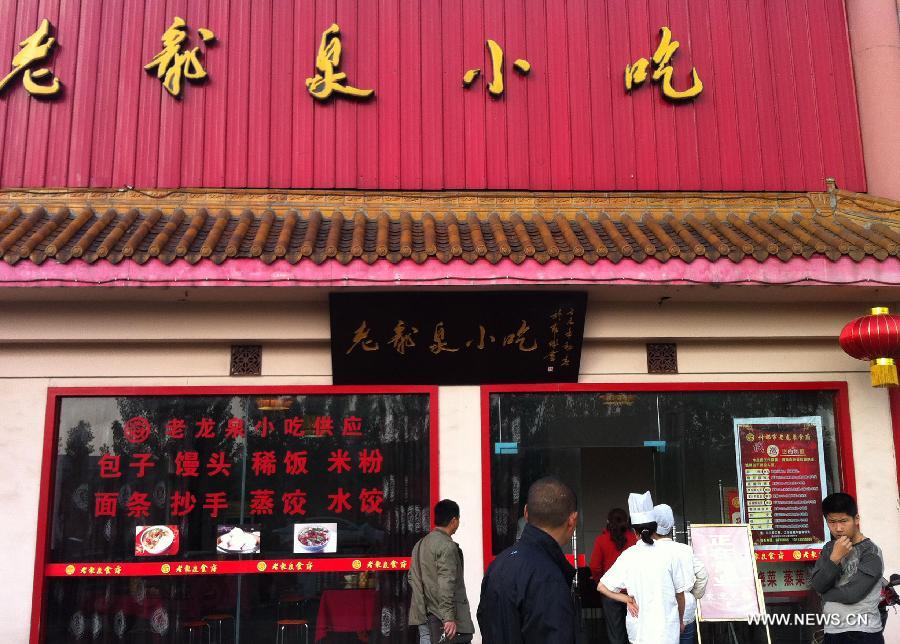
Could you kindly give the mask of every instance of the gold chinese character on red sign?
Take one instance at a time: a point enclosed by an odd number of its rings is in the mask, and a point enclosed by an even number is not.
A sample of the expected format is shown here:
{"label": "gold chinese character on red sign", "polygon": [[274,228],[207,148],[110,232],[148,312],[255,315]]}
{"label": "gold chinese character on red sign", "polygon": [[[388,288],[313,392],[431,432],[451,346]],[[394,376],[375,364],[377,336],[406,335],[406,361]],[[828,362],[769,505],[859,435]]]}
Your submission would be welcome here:
{"label": "gold chinese character on red sign", "polygon": [[[0,92],[17,75],[22,72],[22,83],[25,90],[29,93],[36,96],[51,96],[57,94],[61,88],[61,84],[58,78],[47,68],[30,69],[33,64],[48,57],[56,42],[55,38],[49,36],[51,26],[48,20],[44,18],[36,31],[27,38],[19,43],[21,49],[14,57],[12,61],[12,70],[0,82]],[[48,84],[36,82],[49,76],[53,78]]]}
{"label": "gold chinese character on red sign", "polygon": [[[488,84],[488,90],[492,96],[498,97],[502,95],[505,89],[503,73],[503,60],[504,54],[502,49],[498,43],[489,38],[486,42],[491,57],[492,65],[492,79]],[[464,75],[463,80],[463,86],[468,89],[474,82],[481,72],[481,68],[469,69]],[[531,64],[526,60],[522,59],[518,59],[513,62],[513,67],[523,75],[527,75],[531,69]]]}
{"label": "gold chinese character on red sign", "polygon": [[[197,81],[205,79],[208,75],[200,60],[200,51],[198,46],[186,51],[182,50],[187,36],[187,29],[186,22],[181,18],[176,16],[172,24],[164,33],[161,39],[164,48],[143,68],[148,71],[156,70],[156,77],[162,80],[164,87],[172,96],[179,97],[181,92],[181,84],[182,78]],[[201,28],[197,30],[204,43],[209,43],[215,40],[215,35],[210,29]]]}
{"label": "gold chinese character on red sign", "polygon": [[[661,30],[661,42],[652,57],[652,61],[655,68],[652,74],[652,81],[657,82],[661,81],[663,94],[667,98],[673,100],[683,100],[693,98],[700,94],[703,89],[703,84],[697,72],[696,68],[692,68],[693,85],[685,90],[676,90],[671,83],[674,70],[670,63],[671,59],[680,46],[680,41],[672,41],[670,28],[663,26]],[[645,58],[640,58],[633,64],[625,66],[625,87],[628,92],[644,83],[647,79],[650,62]]]}
{"label": "gold chinese character on red sign", "polygon": [[315,64],[318,73],[305,81],[309,93],[318,100],[327,100],[334,92],[358,98],[367,98],[375,94],[373,89],[360,89],[343,83],[347,77],[346,73],[338,72],[342,50],[342,44],[340,38],[340,28],[337,24],[333,24],[323,32]]}

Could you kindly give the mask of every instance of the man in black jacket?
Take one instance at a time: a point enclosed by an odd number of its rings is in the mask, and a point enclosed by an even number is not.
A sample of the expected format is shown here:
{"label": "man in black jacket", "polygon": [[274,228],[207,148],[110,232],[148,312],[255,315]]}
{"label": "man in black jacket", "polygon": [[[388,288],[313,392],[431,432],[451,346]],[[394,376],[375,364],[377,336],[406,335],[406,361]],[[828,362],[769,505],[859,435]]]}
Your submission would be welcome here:
{"label": "man in black jacket", "polygon": [[485,644],[574,644],[577,640],[579,623],[570,589],[575,570],[567,561],[561,549],[572,538],[578,517],[575,494],[570,488],[555,478],[547,477],[536,481],[529,489],[525,511],[527,523],[519,541],[499,554],[489,567],[483,580],[477,618]]}

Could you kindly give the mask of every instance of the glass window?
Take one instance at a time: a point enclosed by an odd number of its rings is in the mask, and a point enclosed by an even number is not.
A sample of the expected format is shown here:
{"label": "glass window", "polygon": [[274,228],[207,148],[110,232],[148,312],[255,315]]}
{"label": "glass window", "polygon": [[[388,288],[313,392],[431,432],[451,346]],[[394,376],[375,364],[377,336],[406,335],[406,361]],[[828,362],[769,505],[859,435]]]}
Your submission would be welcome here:
{"label": "glass window", "polygon": [[[306,620],[307,625],[291,624],[287,629],[327,632],[369,633],[374,641],[406,641],[406,584],[402,583],[412,545],[430,529],[430,402],[428,394],[334,393],[287,395],[261,393],[252,395],[73,396],[60,398],[56,411],[56,448],[48,542],[45,635],[47,642],[92,639],[138,642],[180,642],[191,629],[223,628],[226,641],[273,641],[280,619]],[[191,625],[204,618],[209,626]]]}
{"label": "glass window", "polygon": [[[748,470],[745,463],[739,468],[735,424],[742,419],[770,419],[775,428],[760,447],[778,444],[784,450],[815,451],[807,465],[822,482],[824,495],[842,488],[835,413],[837,390],[794,389],[727,391],[610,391],[598,386],[596,391],[492,392],[489,397],[490,468],[492,516],[490,554],[495,555],[514,543],[524,524],[523,514],[528,487],[540,476],[555,475],[570,485],[579,496],[580,515],[576,538],[566,550],[571,555],[576,549],[582,566],[588,566],[596,538],[605,530],[608,511],[617,507],[627,509],[627,493],[651,490],[655,502],[671,504],[675,515],[675,539],[688,542],[690,524],[741,522],[740,472]],[[760,577],[771,611],[805,608],[816,599],[808,591],[808,574],[812,564],[812,538],[790,524],[769,541],[770,552],[756,556],[772,558],[758,562]],[[795,508],[767,507],[783,521],[809,524],[819,538],[827,534],[818,507],[818,488],[812,488],[808,520],[793,517]],[[764,531],[753,531],[758,544],[766,540]],[[800,479],[804,474],[791,470],[790,476]],[[800,561],[790,549],[800,550]]]}
{"label": "glass window", "polygon": [[583,524],[579,546],[583,553],[603,528],[609,508],[626,505],[628,492],[650,489],[658,501],[672,505],[680,532],[686,530],[688,522],[711,523],[727,520],[724,494],[738,489],[734,420],[744,418],[783,417],[821,417],[826,493],[840,489],[840,472],[834,415],[834,391],[793,390],[789,391],[618,392],[492,393],[490,399],[492,526],[492,555],[515,542],[518,519],[522,516],[528,485],[541,476],[554,473],[579,492]]}

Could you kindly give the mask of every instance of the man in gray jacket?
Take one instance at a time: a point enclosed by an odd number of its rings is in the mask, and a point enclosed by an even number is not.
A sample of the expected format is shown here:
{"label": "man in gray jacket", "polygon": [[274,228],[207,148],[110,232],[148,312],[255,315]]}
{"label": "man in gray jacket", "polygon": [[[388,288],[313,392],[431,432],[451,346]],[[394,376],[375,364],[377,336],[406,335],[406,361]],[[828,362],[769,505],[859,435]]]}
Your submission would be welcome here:
{"label": "man in gray jacket", "polygon": [[428,624],[429,616],[440,621],[447,641],[470,642],[474,631],[463,576],[463,557],[461,549],[451,538],[460,525],[460,510],[458,504],[451,500],[445,499],[437,503],[434,509],[434,530],[417,542],[413,550],[409,581],[412,589],[412,595],[409,619],[409,626],[418,626],[420,644],[439,644],[432,641]]}
{"label": "man in gray jacket", "polygon": [[855,499],[849,494],[838,492],[830,495],[822,501],[822,511],[833,538],[824,546],[811,574],[810,583],[823,600],[823,612],[826,618],[824,644],[884,644],[881,616],[879,610],[884,565],[881,550],[861,532],[859,515]]}

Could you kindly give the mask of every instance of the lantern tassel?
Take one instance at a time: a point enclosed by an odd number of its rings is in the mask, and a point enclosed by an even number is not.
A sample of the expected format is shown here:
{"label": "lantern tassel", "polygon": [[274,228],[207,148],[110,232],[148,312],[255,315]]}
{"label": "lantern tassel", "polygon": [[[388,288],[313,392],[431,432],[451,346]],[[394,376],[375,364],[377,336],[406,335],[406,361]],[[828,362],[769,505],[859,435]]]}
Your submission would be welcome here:
{"label": "lantern tassel", "polygon": [[898,379],[898,374],[897,367],[894,360],[890,358],[879,358],[872,361],[870,366],[871,382],[873,387],[887,387],[900,385],[900,379]]}

